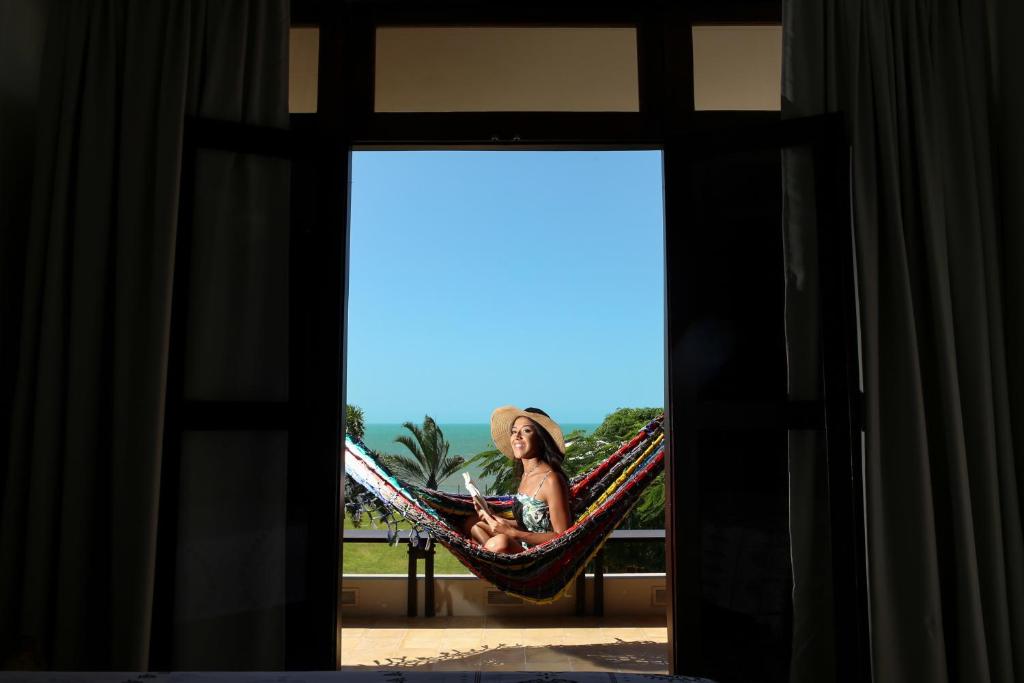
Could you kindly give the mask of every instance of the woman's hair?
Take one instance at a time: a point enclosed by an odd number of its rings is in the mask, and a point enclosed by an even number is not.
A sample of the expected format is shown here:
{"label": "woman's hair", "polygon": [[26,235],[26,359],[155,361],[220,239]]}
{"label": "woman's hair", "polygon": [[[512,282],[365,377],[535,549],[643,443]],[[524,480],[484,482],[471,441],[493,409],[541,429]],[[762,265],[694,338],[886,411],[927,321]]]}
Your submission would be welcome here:
{"label": "woman's hair", "polygon": [[[567,478],[562,467],[564,456],[555,443],[554,439],[545,428],[532,419],[527,418],[533,426],[540,439],[542,447],[538,457],[545,462],[561,477]],[[517,477],[521,477],[524,471],[524,467],[521,460],[514,460],[514,471]],[[549,417],[544,411],[536,408],[526,408],[524,412],[537,413]]]}

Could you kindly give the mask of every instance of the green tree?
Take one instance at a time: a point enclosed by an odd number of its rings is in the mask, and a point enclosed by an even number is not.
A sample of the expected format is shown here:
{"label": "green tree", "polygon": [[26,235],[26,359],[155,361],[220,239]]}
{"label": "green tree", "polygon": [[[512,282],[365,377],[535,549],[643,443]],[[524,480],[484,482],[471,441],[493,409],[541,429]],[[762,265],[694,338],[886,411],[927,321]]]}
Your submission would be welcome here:
{"label": "green tree", "polygon": [[468,464],[480,464],[481,480],[490,480],[491,484],[487,489],[487,493],[494,494],[508,493],[516,490],[519,483],[515,474],[512,461],[496,448],[478,453],[469,459]]}
{"label": "green tree", "polygon": [[346,406],[345,432],[360,440],[365,436],[365,417],[364,412],[359,406],[348,404]]}
{"label": "green tree", "polygon": [[579,430],[566,436],[566,469],[573,474],[586,471],[603,461],[620,448],[622,444],[630,440],[651,420],[664,412],[662,408],[620,408],[605,417],[601,424],[589,435]]}
{"label": "green tree", "polygon": [[644,407],[642,408],[620,408],[608,415],[602,423],[594,432],[594,436],[602,439],[613,440],[624,442],[631,439],[648,423],[655,418],[664,413],[664,409],[657,407]]}
{"label": "green tree", "polygon": [[[575,473],[587,471],[606,459],[632,438],[653,419],[664,412],[663,408],[651,407],[637,408],[620,408],[605,417],[604,421],[590,434],[575,433],[567,437],[567,451],[566,455],[567,469]],[[663,475],[659,475],[641,495],[636,505],[621,525],[625,528],[664,528],[664,496]]]}
{"label": "green tree", "polygon": [[402,444],[410,451],[411,456],[387,454],[381,456],[388,468],[397,476],[411,483],[418,484],[435,490],[439,483],[457,471],[465,465],[465,459],[459,455],[449,456],[450,443],[444,439],[443,433],[431,416],[425,416],[422,426],[406,421],[402,426],[412,434],[395,437],[395,442]]}

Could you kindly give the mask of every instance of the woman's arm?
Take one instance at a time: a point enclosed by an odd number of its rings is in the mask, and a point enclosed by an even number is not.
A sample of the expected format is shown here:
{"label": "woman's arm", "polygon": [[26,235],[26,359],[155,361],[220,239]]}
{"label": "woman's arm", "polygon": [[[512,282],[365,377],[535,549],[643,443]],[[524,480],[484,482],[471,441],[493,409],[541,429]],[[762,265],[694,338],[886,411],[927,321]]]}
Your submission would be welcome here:
{"label": "woman's arm", "polygon": [[[510,526],[518,529],[518,522],[514,519],[507,518],[491,514],[479,506],[474,499],[473,502],[478,518],[474,523],[481,521],[486,522],[488,518],[495,520],[501,525]],[[501,533],[505,533],[503,530]]]}
{"label": "woman's arm", "polygon": [[533,532],[518,528],[518,524],[513,520],[507,520],[490,516],[483,518],[489,524],[492,534],[502,533],[515,540],[524,541],[530,545],[538,545],[553,539],[568,529],[571,524],[571,518],[568,501],[569,497],[568,488],[562,477],[558,476],[545,482],[540,492],[540,499],[548,504],[551,523],[553,531],[549,532]]}
{"label": "woman's arm", "polygon": [[553,482],[550,477],[543,487],[548,489],[546,500],[549,507],[549,513],[553,531],[552,534],[557,535],[563,533],[571,526],[572,522],[569,506],[569,493],[567,483],[562,476],[556,475]]}

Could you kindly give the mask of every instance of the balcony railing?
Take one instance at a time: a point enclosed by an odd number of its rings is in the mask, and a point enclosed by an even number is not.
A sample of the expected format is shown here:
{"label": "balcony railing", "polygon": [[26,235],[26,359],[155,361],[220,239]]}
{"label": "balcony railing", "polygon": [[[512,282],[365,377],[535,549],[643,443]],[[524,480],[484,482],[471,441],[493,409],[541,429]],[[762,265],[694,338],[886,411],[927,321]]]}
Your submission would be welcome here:
{"label": "balcony railing", "polygon": [[[418,605],[417,584],[417,568],[420,558],[424,561],[425,594],[424,609],[426,618],[435,616],[434,601],[435,586],[434,581],[434,546],[432,540],[427,546],[408,543],[408,566],[406,579],[407,593],[407,616],[417,616]],[[649,530],[614,530],[608,539],[607,544],[632,543],[664,543],[666,533],[662,528]],[[595,556],[590,565],[594,580],[592,614],[596,616],[604,616],[604,578],[605,570],[604,546]],[[387,543],[389,539],[388,531],[381,529],[345,529],[343,543]],[[586,613],[585,572],[581,572],[576,581],[576,614],[583,617]]]}

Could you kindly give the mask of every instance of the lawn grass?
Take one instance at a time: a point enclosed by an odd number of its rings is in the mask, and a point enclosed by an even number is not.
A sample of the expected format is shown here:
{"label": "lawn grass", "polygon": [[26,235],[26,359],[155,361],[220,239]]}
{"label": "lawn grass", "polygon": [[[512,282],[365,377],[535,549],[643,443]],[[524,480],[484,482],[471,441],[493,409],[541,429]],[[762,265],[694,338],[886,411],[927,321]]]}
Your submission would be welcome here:
{"label": "lawn grass", "polygon": [[[391,547],[384,543],[345,543],[343,554],[343,574],[408,574],[407,531],[411,526],[406,522],[401,522],[398,527],[402,530],[401,540],[397,546]],[[664,543],[627,542],[608,546],[605,551],[605,573],[665,572]],[[472,574],[445,548],[438,543],[436,547],[434,574]],[[356,528],[346,516],[345,529]],[[418,564],[418,574],[424,573],[423,564]],[[365,523],[361,528],[374,528]]]}
{"label": "lawn grass", "polygon": [[[395,548],[383,543],[345,543],[343,551],[343,574],[408,574],[408,546],[405,541],[406,533],[401,533],[401,540]],[[434,574],[470,574],[469,570],[462,564],[445,548],[438,544],[435,549]],[[346,515],[345,522],[345,529],[356,528]],[[398,526],[404,531],[410,528],[409,523],[403,522]],[[423,573],[423,564],[419,563],[418,572]],[[374,528],[364,523],[360,528]]]}

